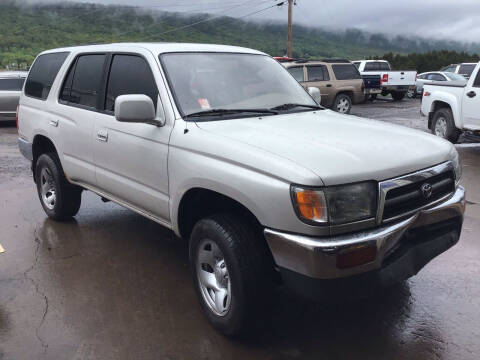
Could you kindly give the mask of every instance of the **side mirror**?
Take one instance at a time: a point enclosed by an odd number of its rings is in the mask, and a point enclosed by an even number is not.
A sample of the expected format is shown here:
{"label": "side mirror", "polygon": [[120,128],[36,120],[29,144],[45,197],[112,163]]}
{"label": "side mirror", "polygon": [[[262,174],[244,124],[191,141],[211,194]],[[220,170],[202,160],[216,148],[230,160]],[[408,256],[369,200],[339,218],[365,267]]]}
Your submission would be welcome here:
{"label": "side mirror", "polygon": [[320,91],[318,88],[314,87],[308,87],[307,90],[308,92],[315,101],[316,103],[320,105],[321,101],[321,96]]}
{"label": "side mirror", "polygon": [[133,95],[122,95],[117,97],[115,101],[115,117],[117,121],[133,123],[149,123],[158,126],[162,126],[164,123],[156,118],[155,108],[151,98],[142,94],[135,94]]}

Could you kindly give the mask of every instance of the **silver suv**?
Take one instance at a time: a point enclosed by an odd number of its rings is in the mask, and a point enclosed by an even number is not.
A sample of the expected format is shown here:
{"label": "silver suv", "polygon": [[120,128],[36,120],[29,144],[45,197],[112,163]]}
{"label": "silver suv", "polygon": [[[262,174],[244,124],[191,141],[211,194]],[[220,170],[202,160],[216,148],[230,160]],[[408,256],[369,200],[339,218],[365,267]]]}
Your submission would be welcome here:
{"label": "silver suv", "polygon": [[22,89],[25,79],[27,76],[27,72],[19,71],[0,71],[0,121],[8,121],[15,120],[17,108]]}
{"label": "silver suv", "polygon": [[433,258],[455,244],[459,240],[465,203],[464,190],[458,183],[461,173],[458,154],[452,144],[427,133],[341,114],[322,108],[280,64],[268,55],[251,49],[215,45],[162,43],[158,44],[112,44],[50,50],[37,57],[25,85],[19,108],[19,148],[30,161],[41,204],[49,217],[59,221],[75,216],[80,209],[82,191],[89,190],[161,224],[188,241],[192,277],[200,302],[209,321],[224,334],[234,334],[247,329],[249,322],[264,311],[273,285],[280,281],[297,291],[317,299],[332,298],[344,291],[348,297],[375,284],[387,285],[414,275]]}

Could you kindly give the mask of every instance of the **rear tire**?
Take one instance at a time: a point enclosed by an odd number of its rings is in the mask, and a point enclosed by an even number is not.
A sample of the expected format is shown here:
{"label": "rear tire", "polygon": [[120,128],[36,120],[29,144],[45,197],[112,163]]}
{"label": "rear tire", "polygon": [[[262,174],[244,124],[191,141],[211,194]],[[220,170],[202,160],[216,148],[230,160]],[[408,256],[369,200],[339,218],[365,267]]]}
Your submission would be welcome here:
{"label": "rear tire", "polygon": [[258,234],[253,225],[239,216],[231,214],[216,214],[198,221],[194,227],[191,236],[189,246],[189,256],[194,286],[205,314],[210,324],[220,332],[229,336],[243,334],[253,322],[262,306],[272,293],[273,277],[273,265],[265,240]]}
{"label": "rear tire", "polygon": [[352,101],[349,95],[345,94],[338,94],[335,99],[334,101],[333,110],[340,113],[345,114],[349,114],[351,110],[352,106]]}
{"label": "rear tire", "polygon": [[392,90],[391,95],[394,101],[399,101],[403,100],[406,94],[406,92],[394,91],[393,92]]}
{"label": "rear tire", "polygon": [[442,108],[435,111],[432,122],[431,129],[432,134],[436,135],[449,141],[456,144],[461,133],[455,126],[451,109],[447,108]]}
{"label": "rear tire", "polygon": [[35,177],[39,199],[44,210],[49,217],[55,220],[60,221],[70,219],[78,213],[81,203],[81,197],[82,189],[69,183],[65,176],[59,159],[57,153],[47,153],[39,156],[35,168]]}

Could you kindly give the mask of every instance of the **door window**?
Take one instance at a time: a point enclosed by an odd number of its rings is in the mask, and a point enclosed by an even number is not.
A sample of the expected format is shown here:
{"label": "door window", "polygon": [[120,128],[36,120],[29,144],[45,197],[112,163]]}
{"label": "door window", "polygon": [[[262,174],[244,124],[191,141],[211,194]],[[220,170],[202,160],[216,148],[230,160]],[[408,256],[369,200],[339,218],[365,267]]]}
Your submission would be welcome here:
{"label": "door window", "polygon": [[114,111],[115,100],[119,95],[136,94],[142,94],[150,97],[156,107],[159,92],[149,65],[143,57],[132,55],[115,55],[113,58],[107,88],[105,109],[108,111]]}
{"label": "door window", "polygon": [[307,66],[307,71],[308,81],[312,82],[313,81],[324,81],[329,80],[328,70],[327,69],[325,65],[318,65],[316,66]]}
{"label": "door window", "polygon": [[27,79],[25,87],[25,94],[28,96],[43,100],[46,100],[55,79],[68,54],[67,52],[62,52],[60,53],[55,53],[40,55],[32,66]]}
{"label": "door window", "polygon": [[446,81],[445,77],[440,74],[436,73],[432,74],[430,74],[428,78],[429,80],[440,81]]}
{"label": "door window", "polygon": [[303,82],[304,80],[304,76],[303,67],[290,67],[292,68],[288,68],[288,72],[299,82]]}
{"label": "door window", "polygon": [[480,87],[480,71],[478,71],[474,82],[473,85],[473,87]]}
{"label": "door window", "polygon": [[102,83],[105,64],[106,55],[102,54],[96,54],[92,55],[83,55],[78,57],[75,64],[70,69],[61,92],[60,99],[69,103],[83,106],[89,108],[96,109],[98,104],[99,96],[102,89]]}
{"label": "door window", "polygon": [[3,78],[5,79],[0,79],[0,91],[21,91],[24,83],[25,79],[21,78]]}

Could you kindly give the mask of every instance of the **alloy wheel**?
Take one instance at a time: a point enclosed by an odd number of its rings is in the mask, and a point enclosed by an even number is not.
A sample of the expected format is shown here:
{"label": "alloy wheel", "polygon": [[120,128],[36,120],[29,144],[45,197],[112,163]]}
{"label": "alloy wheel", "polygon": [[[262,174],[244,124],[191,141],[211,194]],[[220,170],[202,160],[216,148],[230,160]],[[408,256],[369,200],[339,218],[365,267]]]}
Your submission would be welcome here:
{"label": "alloy wheel", "polygon": [[445,118],[443,117],[438,117],[435,123],[435,135],[440,136],[438,137],[446,138],[447,130],[447,122]]}
{"label": "alloy wheel", "polygon": [[345,98],[341,98],[338,102],[336,107],[338,112],[341,113],[347,113],[350,107],[350,105],[349,101]]}

